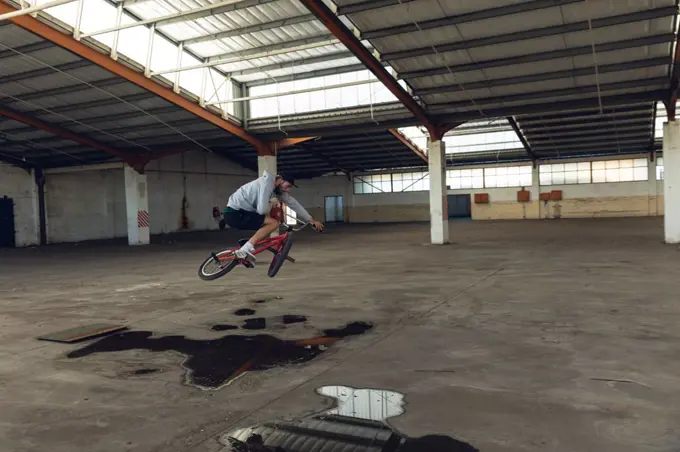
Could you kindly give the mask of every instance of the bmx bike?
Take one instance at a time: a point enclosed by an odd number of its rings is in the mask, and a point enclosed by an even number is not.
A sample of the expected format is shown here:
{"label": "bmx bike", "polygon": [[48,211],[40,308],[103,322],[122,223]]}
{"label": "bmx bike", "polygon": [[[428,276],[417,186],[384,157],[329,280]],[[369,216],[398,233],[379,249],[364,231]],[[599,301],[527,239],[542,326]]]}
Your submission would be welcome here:
{"label": "bmx bike", "polygon": [[[268,276],[273,278],[279,271],[285,260],[294,263],[295,259],[289,256],[289,252],[291,248],[293,240],[293,233],[298,232],[310,224],[296,220],[300,226],[286,225],[286,231],[274,237],[265,239],[257,243],[254,248],[253,255],[257,255],[265,251],[272,252],[274,256],[268,270]],[[235,253],[242,246],[247,242],[247,239],[240,239],[237,247],[212,253],[199,267],[198,274],[201,279],[208,281],[217,279],[225,275],[239,265],[243,265],[249,268],[253,268],[254,264],[245,259],[238,258]]]}

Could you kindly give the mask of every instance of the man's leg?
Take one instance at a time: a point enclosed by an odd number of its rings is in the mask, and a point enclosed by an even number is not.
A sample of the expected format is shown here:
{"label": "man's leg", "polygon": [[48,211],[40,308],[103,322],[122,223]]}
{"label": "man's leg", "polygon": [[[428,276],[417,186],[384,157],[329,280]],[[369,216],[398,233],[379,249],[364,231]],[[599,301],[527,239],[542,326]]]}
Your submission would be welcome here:
{"label": "man's leg", "polygon": [[255,245],[262,240],[270,236],[275,231],[279,228],[280,222],[272,217],[266,216],[262,225],[249,240],[249,241],[240,248],[235,254],[240,258],[248,257],[252,261],[256,260],[253,254]]}
{"label": "man's leg", "polygon": [[259,241],[263,240],[268,237],[279,228],[280,222],[271,217],[267,216],[261,228],[255,232],[255,234],[250,238],[249,243],[254,247]]}

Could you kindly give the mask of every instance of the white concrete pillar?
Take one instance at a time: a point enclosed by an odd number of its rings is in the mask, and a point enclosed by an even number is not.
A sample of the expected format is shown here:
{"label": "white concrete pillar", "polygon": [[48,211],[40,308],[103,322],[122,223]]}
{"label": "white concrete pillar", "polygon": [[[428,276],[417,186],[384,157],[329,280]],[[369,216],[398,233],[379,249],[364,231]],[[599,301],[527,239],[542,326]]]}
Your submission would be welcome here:
{"label": "white concrete pillar", "polygon": [[676,121],[665,122],[663,128],[663,148],[664,170],[664,197],[665,217],[664,221],[665,239],[666,243],[673,244],[680,243],[680,122]]}
{"label": "white concrete pillar", "polygon": [[428,153],[430,184],[430,210],[431,232],[431,244],[444,244],[449,243],[449,232],[448,209],[447,196],[448,192],[446,184],[446,163],[445,144],[441,139],[437,141],[430,141],[428,145]]}
{"label": "white concrete pillar", "polygon": [[[263,155],[265,156],[258,156],[258,174],[262,175],[265,170],[274,176],[278,175],[277,174],[277,161],[276,156]],[[269,237],[275,237],[280,233],[277,231],[272,232]],[[286,216],[284,212],[284,217]],[[285,224],[285,218],[284,219]]]}
{"label": "white concrete pillar", "polygon": [[126,165],[124,171],[127,223],[128,241],[129,245],[148,245],[150,242],[150,218],[148,206],[147,178],[146,174],[140,174],[132,168]]}
{"label": "white concrete pillar", "polygon": [[657,208],[657,198],[658,194],[657,192],[656,169],[657,168],[656,155],[653,159],[648,156],[648,216],[654,216],[658,215]]}
{"label": "white concrete pillar", "polygon": [[258,156],[258,174],[261,176],[266,169],[270,173],[275,176],[277,175],[277,161],[276,156],[270,156],[267,155],[263,156]]}

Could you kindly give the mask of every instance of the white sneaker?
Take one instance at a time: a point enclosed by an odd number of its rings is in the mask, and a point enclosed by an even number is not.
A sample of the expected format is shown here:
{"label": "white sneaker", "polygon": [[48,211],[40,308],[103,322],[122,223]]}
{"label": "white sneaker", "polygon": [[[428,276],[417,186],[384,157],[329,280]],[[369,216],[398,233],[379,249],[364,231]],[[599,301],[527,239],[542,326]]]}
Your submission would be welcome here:
{"label": "white sneaker", "polygon": [[244,259],[252,264],[253,264],[257,261],[256,260],[255,256],[251,253],[240,249],[235,252],[236,257],[240,259]]}

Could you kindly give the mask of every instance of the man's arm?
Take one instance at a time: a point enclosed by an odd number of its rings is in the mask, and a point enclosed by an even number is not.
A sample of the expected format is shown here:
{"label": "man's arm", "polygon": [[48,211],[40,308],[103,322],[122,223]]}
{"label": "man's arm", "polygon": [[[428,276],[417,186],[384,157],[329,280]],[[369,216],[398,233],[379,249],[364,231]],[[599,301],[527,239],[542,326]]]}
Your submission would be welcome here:
{"label": "man's arm", "polygon": [[284,193],[280,196],[280,200],[292,209],[303,221],[307,222],[312,220],[312,217],[296,199],[291,196],[287,193]]}
{"label": "man's arm", "polygon": [[271,209],[270,200],[273,191],[274,183],[274,176],[267,171],[264,171],[262,176],[257,179],[257,203],[256,208],[259,215],[267,215]]}

